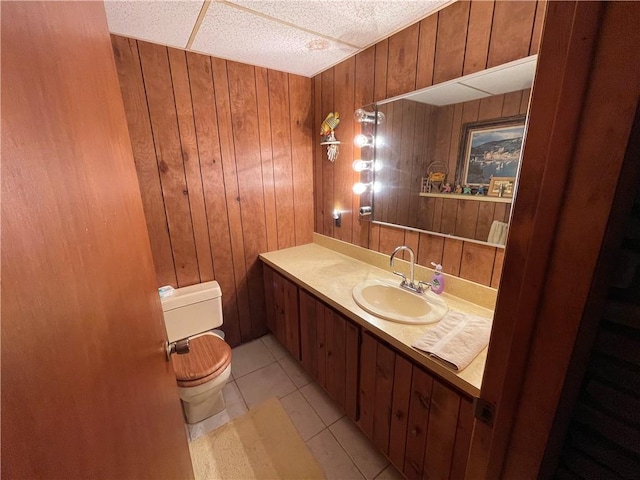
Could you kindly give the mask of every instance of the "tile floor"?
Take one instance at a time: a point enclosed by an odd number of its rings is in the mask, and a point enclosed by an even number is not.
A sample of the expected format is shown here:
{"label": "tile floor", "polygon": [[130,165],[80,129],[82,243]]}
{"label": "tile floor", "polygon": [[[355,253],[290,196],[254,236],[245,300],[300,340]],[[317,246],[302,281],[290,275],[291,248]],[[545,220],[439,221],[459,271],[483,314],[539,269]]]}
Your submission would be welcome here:
{"label": "tile floor", "polygon": [[193,440],[243,414],[249,409],[272,397],[278,397],[293,423],[324,471],[328,480],[339,479],[395,480],[403,478],[348,417],[344,416],[336,405],[302,368],[300,364],[286,351],[271,334],[233,349],[232,378],[223,390],[226,403],[226,410],[195,425],[188,425],[189,438]]}

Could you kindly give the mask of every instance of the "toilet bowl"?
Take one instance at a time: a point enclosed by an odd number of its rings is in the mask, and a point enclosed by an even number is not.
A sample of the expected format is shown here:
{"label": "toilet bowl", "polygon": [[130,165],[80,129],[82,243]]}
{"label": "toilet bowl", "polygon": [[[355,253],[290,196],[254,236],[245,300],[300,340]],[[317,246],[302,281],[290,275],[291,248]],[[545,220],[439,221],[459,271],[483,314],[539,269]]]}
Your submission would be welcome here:
{"label": "toilet bowl", "polygon": [[182,355],[173,355],[172,360],[179,394],[187,422],[196,423],[222,411],[225,407],[222,389],[230,377],[231,367],[231,348],[221,337],[210,331],[222,325],[221,291],[217,282],[213,281],[176,289],[173,295],[162,299],[162,304],[167,335],[170,343],[189,337],[190,352]]}

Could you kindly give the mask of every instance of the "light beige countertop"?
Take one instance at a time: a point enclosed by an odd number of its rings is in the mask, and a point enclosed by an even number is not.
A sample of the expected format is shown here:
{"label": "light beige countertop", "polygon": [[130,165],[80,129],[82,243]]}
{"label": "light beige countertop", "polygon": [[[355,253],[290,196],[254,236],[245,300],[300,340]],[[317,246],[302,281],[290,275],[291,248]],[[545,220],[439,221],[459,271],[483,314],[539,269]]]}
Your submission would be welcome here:
{"label": "light beige countertop", "polygon": [[[464,370],[456,372],[411,346],[423,333],[437,325],[406,325],[378,318],[361,309],[353,300],[352,291],[354,286],[365,280],[380,279],[398,282],[398,277],[394,275],[388,267],[388,256],[323,236],[314,234],[314,243],[261,254],[260,258],[268,265],[340,312],[353,321],[382,339],[432,372],[471,396],[478,396],[481,384],[486,358],[486,347]],[[494,314],[491,308],[495,303],[495,290],[447,275],[445,282],[445,292],[441,295],[450,309],[491,318]],[[431,270],[416,266],[416,279],[428,280]],[[396,267],[401,271],[408,270],[408,262],[398,261]],[[475,302],[463,299],[463,295]]]}

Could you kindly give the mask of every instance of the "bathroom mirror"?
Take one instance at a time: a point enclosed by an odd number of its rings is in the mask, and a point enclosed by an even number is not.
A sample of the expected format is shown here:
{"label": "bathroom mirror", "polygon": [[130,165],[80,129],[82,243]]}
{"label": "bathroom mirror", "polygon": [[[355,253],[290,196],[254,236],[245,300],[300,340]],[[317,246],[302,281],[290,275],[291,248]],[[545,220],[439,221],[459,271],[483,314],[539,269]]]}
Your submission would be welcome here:
{"label": "bathroom mirror", "polygon": [[369,139],[361,138],[363,160],[372,160],[372,220],[376,223],[399,226],[425,232],[503,247],[510,217],[514,188],[518,172],[526,115],[535,71],[536,55],[401,96],[388,99],[363,108],[375,114],[377,121],[361,124]]}

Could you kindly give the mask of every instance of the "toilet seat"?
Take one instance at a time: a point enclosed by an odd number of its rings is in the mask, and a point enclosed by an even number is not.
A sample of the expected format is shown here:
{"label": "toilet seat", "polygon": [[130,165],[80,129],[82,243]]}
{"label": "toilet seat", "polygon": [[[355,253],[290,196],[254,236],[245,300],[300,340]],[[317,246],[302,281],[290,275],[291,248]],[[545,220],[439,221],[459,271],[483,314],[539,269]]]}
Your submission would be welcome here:
{"label": "toilet seat", "polygon": [[231,362],[231,348],[226,342],[216,335],[212,334],[205,334],[197,337],[191,338],[189,342],[190,350],[188,354],[171,356],[178,386],[183,388],[199,386],[214,379],[224,372]]}

